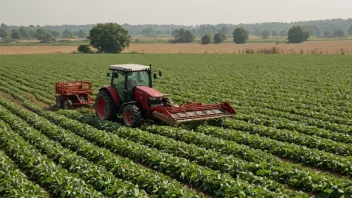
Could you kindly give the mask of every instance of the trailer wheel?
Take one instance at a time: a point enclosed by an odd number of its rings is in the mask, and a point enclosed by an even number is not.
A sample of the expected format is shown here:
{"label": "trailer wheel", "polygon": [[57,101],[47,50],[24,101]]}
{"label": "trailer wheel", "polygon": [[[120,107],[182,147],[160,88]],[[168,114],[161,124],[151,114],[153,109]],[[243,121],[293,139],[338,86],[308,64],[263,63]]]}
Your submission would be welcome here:
{"label": "trailer wheel", "polygon": [[72,101],[70,100],[66,100],[64,103],[64,109],[71,109],[72,107]]}
{"label": "trailer wheel", "polygon": [[64,101],[62,96],[61,95],[57,95],[59,96],[56,96],[56,106],[59,108],[63,108],[64,106]]}
{"label": "trailer wheel", "polygon": [[123,121],[126,126],[131,127],[136,127],[140,126],[141,122],[141,113],[138,107],[134,105],[128,105],[123,108]]}
{"label": "trailer wheel", "polygon": [[95,105],[96,112],[96,116],[100,118],[100,119],[109,120],[115,120],[117,117],[117,111],[116,107],[110,94],[107,90],[100,90],[96,98]]}

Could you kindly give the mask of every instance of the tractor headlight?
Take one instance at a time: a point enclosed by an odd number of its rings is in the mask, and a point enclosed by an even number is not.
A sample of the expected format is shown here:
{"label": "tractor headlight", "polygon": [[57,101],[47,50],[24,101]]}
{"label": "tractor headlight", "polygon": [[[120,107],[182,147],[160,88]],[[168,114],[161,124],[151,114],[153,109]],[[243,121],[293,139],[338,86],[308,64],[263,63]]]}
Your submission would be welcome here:
{"label": "tractor headlight", "polygon": [[151,97],[149,97],[149,100],[153,101],[157,101],[162,99],[161,98]]}

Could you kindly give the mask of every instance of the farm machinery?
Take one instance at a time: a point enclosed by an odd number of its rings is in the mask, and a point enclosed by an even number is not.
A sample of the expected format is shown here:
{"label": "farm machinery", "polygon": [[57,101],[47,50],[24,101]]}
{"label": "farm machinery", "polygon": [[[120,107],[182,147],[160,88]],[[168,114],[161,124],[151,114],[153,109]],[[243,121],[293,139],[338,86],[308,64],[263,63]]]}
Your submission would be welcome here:
{"label": "farm machinery", "polygon": [[[143,121],[148,120],[160,121],[172,125],[176,125],[181,123],[190,122],[203,121],[211,119],[229,117],[235,117],[236,112],[229,103],[225,102],[218,104],[208,104],[189,102],[182,105],[173,105],[167,94],[163,94],[152,87],[152,77],[155,79],[162,76],[162,72],[152,70],[151,65],[147,66],[134,64],[123,64],[121,65],[112,65],[109,67],[110,71],[106,75],[111,78],[111,83],[101,88],[95,100],[95,106],[96,116],[101,119],[108,120],[115,120],[118,115],[122,115],[123,123],[129,127],[138,127]],[[83,95],[84,101],[78,93],[74,91],[70,97],[74,99],[76,105],[92,104],[89,94]],[[75,87],[81,94],[85,94],[80,85]],[[91,93],[91,89],[86,89],[87,93]],[[87,87],[91,88],[91,84]],[[60,98],[66,98],[62,96]],[[59,104],[61,104],[59,99]]]}

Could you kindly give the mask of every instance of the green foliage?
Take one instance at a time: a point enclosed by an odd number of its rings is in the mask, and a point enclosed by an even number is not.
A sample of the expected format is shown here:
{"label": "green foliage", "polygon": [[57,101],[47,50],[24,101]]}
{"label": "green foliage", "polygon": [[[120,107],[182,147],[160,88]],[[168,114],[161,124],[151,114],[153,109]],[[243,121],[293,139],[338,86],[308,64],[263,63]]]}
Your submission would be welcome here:
{"label": "green foliage", "polygon": [[89,45],[81,45],[78,47],[78,51],[84,53],[92,53],[94,52],[90,49]]}
{"label": "green foliage", "polygon": [[90,30],[88,39],[90,40],[90,44],[98,50],[98,52],[103,53],[121,53],[122,50],[129,46],[130,38],[130,36],[128,36],[128,31],[123,28],[119,25],[115,23],[104,23],[106,24],[99,23]]}
{"label": "green foliage", "polygon": [[7,30],[1,27],[0,30],[0,38],[4,39],[7,38],[8,34]]}
{"label": "green foliage", "polygon": [[211,36],[209,35],[206,35],[202,36],[201,40],[201,44],[207,44],[211,43]]}
{"label": "green foliage", "polygon": [[17,39],[15,40],[20,39],[21,39],[21,35],[19,31],[17,30],[12,30],[11,34],[11,38],[13,39]]}
{"label": "green foliage", "polygon": [[195,37],[193,33],[191,31],[181,28],[182,29],[175,30],[173,34],[175,39],[170,41],[172,43],[192,43]]}
{"label": "green foliage", "polygon": [[75,36],[77,36],[79,38],[86,38],[87,36],[86,32],[84,30],[80,30],[77,32],[75,32]]}
{"label": "green foliage", "polygon": [[281,30],[279,34],[280,37],[287,37],[287,31],[285,30]]}
{"label": "green foliage", "polygon": [[222,27],[219,31],[219,33],[226,35],[229,33],[228,30],[228,28],[226,27]]}
{"label": "green foliage", "polygon": [[[0,102],[0,140],[1,144],[0,159],[2,150],[12,161],[0,161],[0,197],[11,197],[10,193],[3,195],[1,190],[21,187],[29,180],[13,173],[12,169],[3,168],[2,164],[16,164],[16,169],[24,173],[52,196],[61,197],[59,184],[91,187],[92,192],[98,191],[108,198],[114,195],[144,196],[143,191],[150,197],[196,197],[202,190],[207,196],[230,197],[307,197],[313,195],[317,197],[351,197],[352,155],[352,107],[350,101],[351,56],[329,55],[247,55],[226,54],[202,55],[193,54],[167,55],[154,54],[136,55],[119,55],[116,63],[116,55],[105,54],[90,56],[70,55],[22,55],[0,56],[0,92],[4,96]],[[210,103],[229,102],[237,111],[236,119],[221,119],[199,124],[185,124],[177,127],[148,123],[139,128],[126,128],[119,123],[100,120],[89,111],[71,111],[64,110],[48,111],[44,103],[54,104],[52,87],[47,85],[60,79],[69,81],[89,78],[93,83],[93,93],[110,81],[104,74],[109,64],[122,63],[141,63],[153,59],[153,64],[164,72],[164,77],[154,81],[154,87],[164,93],[170,93],[175,104],[180,105],[188,101]],[[23,189],[15,197],[46,197]],[[36,168],[33,164],[46,164],[44,169]],[[9,185],[14,180],[18,185]],[[82,192],[77,187],[73,192]],[[198,190],[193,192],[188,186]],[[51,177],[54,171],[57,178]],[[58,191],[52,194],[52,188]]]}
{"label": "green foliage", "polygon": [[340,29],[338,30],[336,30],[333,35],[336,37],[340,38],[345,37],[347,37],[348,33],[344,30]]}
{"label": "green foliage", "polygon": [[65,29],[62,34],[63,36],[63,38],[72,38],[73,36],[72,32],[68,29]]}
{"label": "green foliage", "polygon": [[352,23],[347,31],[349,35],[352,35]]}
{"label": "green foliage", "polygon": [[275,37],[278,36],[279,36],[276,30],[273,30],[271,34],[271,35]]}
{"label": "green foliage", "polygon": [[21,35],[22,38],[26,38],[27,39],[31,38],[31,36],[29,32],[29,29],[27,27],[23,27],[23,26],[18,29],[20,30],[18,30]]}
{"label": "green foliage", "polygon": [[217,31],[216,27],[213,25],[201,25],[198,27],[197,34],[200,36],[208,35],[212,35],[216,33]]}
{"label": "green foliage", "polygon": [[50,32],[53,36],[57,38],[61,36],[61,33],[58,31],[54,30],[50,30]]}
{"label": "green foliage", "polygon": [[42,28],[38,28],[36,31],[37,39],[41,41],[40,42],[44,43],[48,43],[56,41],[56,40],[50,32],[46,29]]}
{"label": "green foliage", "polygon": [[267,30],[264,30],[266,31],[261,32],[261,36],[264,40],[265,39],[269,38],[270,34],[271,33]]}
{"label": "green foliage", "polygon": [[215,34],[213,37],[214,43],[216,44],[223,43],[226,38],[225,34],[223,34],[219,32],[220,33]]}
{"label": "green foliage", "polygon": [[327,30],[323,32],[323,36],[326,38],[333,38],[333,35],[331,31]]}
{"label": "green foliage", "polygon": [[152,37],[157,35],[155,31],[150,27],[147,28],[142,30],[142,32],[143,36],[148,37]]}
{"label": "green foliage", "polygon": [[233,33],[233,39],[236,44],[242,44],[246,43],[246,42],[248,39],[249,32],[245,29],[241,27],[240,28],[236,28],[233,32],[232,35]]}
{"label": "green foliage", "polygon": [[309,37],[309,32],[303,28],[299,26],[293,26],[288,32],[288,42],[291,43],[301,43],[307,40],[310,36]]}

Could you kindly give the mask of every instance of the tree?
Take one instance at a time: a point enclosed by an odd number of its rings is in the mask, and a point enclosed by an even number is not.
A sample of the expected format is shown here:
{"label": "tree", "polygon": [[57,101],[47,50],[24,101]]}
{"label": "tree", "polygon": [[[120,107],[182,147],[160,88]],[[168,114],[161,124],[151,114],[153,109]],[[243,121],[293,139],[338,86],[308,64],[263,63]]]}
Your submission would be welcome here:
{"label": "tree", "polygon": [[146,37],[152,37],[156,36],[156,32],[150,27],[143,29],[142,32],[143,36]]}
{"label": "tree", "polygon": [[88,39],[90,40],[90,44],[97,49],[98,49],[98,52],[109,53],[121,53],[122,50],[129,46],[130,40],[130,36],[128,36],[128,31],[120,26],[119,24],[113,23],[100,23],[96,25],[89,31],[89,34]]}
{"label": "tree", "polygon": [[209,35],[206,35],[202,36],[201,40],[201,44],[207,44],[211,43],[211,36]]}
{"label": "tree", "polygon": [[11,38],[14,39],[21,39],[21,35],[19,31],[17,30],[12,30],[11,34]]}
{"label": "tree", "polygon": [[37,35],[35,30],[31,29],[29,29],[29,34],[31,38],[37,38]]}
{"label": "tree", "polygon": [[27,38],[27,39],[31,37],[29,32],[28,28],[21,26],[23,27],[18,28],[20,29],[18,30],[21,35],[21,37],[26,38]]}
{"label": "tree", "polygon": [[303,28],[299,26],[293,26],[288,32],[288,42],[291,43],[301,43],[305,41],[309,38],[309,32]]}
{"label": "tree", "polygon": [[280,37],[286,37],[287,35],[287,31],[285,30],[281,30],[279,34]]}
{"label": "tree", "polygon": [[9,28],[8,27],[6,24],[2,23],[1,24],[1,28],[5,29]]}
{"label": "tree", "polygon": [[215,34],[213,37],[214,43],[216,44],[223,43],[226,38],[225,34],[223,34],[219,32],[220,33]]}
{"label": "tree", "polygon": [[76,32],[75,35],[80,38],[86,38],[87,35],[85,31],[84,30],[80,30]]}
{"label": "tree", "polygon": [[233,38],[235,43],[238,44],[242,44],[246,43],[247,39],[248,41],[248,36],[249,32],[245,29],[241,27],[242,28],[236,28],[232,34],[233,34]]}
{"label": "tree", "polygon": [[46,29],[42,28],[38,28],[36,31],[36,34],[39,41],[40,39],[40,42],[45,43],[47,43],[55,41],[55,39],[51,33]]}
{"label": "tree", "polygon": [[59,31],[54,30],[50,30],[50,32],[52,35],[53,36],[57,38],[61,36],[59,35],[61,35]]}
{"label": "tree", "polygon": [[175,34],[174,38],[176,39],[170,41],[170,42],[175,43],[192,43],[195,37],[193,33],[191,31],[181,28],[182,29],[175,30]]}
{"label": "tree", "polygon": [[6,39],[8,35],[8,34],[7,30],[1,27],[0,30],[0,36],[2,39]]}
{"label": "tree", "polygon": [[203,36],[208,34],[209,35],[215,34],[217,31],[216,27],[213,25],[200,25],[198,31],[197,29],[197,34],[198,32],[199,36]]}
{"label": "tree", "polygon": [[264,30],[266,31],[261,32],[261,36],[264,40],[265,39],[269,38],[270,34],[271,33],[267,30]]}
{"label": "tree", "polygon": [[228,33],[228,28],[226,27],[222,27],[219,31],[219,33],[224,34],[222,35],[227,35]]}
{"label": "tree", "polygon": [[323,32],[323,36],[326,38],[330,38],[333,37],[332,32],[328,30],[326,30]]}
{"label": "tree", "polygon": [[63,32],[63,38],[72,38],[73,36],[72,32],[68,29],[65,29]]}
{"label": "tree", "polygon": [[321,37],[322,33],[321,29],[316,25],[313,25],[312,27],[314,34],[314,36],[319,37]]}
{"label": "tree", "polygon": [[347,30],[349,35],[352,35],[352,24],[351,24],[348,30]]}
{"label": "tree", "polygon": [[271,35],[275,37],[279,35],[278,34],[276,30],[273,30],[271,34]]}
{"label": "tree", "polygon": [[340,38],[345,37],[347,37],[347,32],[345,30],[339,29],[340,30],[336,30],[333,35],[336,37]]}
{"label": "tree", "polygon": [[78,47],[78,51],[84,53],[92,53],[94,52],[90,49],[89,45],[81,45]]}

